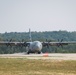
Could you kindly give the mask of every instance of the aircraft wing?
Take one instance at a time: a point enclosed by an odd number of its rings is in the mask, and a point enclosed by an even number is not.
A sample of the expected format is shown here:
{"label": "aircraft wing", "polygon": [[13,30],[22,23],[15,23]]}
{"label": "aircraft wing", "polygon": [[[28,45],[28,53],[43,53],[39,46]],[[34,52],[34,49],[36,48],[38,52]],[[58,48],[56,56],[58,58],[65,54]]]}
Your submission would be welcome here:
{"label": "aircraft wing", "polygon": [[76,41],[71,41],[67,42],[42,42],[42,45],[45,46],[59,46],[57,47],[70,44],[76,44]]}
{"label": "aircraft wing", "polygon": [[[41,42],[43,46],[59,46],[57,47],[70,44],[76,44],[76,41],[70,41],[68,42]],[[29,44],[32,42],[11,42],[5,41],[7,42],[4,41],[0,41],[0,45],[13,46],[26,46],[24,47],[29,46]]]}
{"label": "aircraft wing", "polygon": [[0,41],[0,45],[13,46],[25,46],[25,47],[29,45],[31,43],[29,42],[11,42],[5,41],[7,42],[3,41]]}

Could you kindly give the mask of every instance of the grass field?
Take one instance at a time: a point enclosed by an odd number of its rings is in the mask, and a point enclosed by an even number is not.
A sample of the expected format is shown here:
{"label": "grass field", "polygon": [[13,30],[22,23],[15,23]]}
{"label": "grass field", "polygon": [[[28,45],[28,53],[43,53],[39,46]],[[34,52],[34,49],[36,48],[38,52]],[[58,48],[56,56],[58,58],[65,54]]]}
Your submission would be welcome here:
{"label": "grass field", "polygon": [[32,59],[20,58],[0,58],[0,75],[76,75],[76,61],[74,60],[75,61],[66,60],[68,61],[62,60],[36,60]]}

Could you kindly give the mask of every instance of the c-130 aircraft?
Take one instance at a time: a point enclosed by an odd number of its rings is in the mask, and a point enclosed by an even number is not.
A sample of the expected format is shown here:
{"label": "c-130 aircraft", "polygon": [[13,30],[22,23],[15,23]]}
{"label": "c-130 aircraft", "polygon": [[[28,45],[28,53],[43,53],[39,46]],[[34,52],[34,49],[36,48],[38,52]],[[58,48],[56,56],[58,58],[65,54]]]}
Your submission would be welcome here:
{"label": "c-130 aircraft", "polygon": [[0,45],[14,46],[22,46],[27,47],[27,54],[32,53],[36,53],[40,54],[42,49],[42,47],[48,46],[46,47],[53,46],[59,46],[57,47],[70,44],[76,44],[76,41],[73,41],[63,42],[63,38],[59,43],[59,41],[57,42],[46,42],[48,41],[44,42],[36,41],[32,41],[30,28],[29,31],[30,42],[24,42],[26,41],[22,42],[12,42],[11,40],[9,41],[0,41]]}

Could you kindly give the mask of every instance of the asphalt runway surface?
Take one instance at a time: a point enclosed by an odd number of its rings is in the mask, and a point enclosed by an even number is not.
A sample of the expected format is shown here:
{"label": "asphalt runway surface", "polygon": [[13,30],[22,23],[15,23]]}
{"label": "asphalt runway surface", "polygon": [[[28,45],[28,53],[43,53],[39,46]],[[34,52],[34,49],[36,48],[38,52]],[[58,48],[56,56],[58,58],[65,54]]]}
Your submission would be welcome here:
{"label": "asphalt runway surface", "polygon": [[0,54],[0,58],[20,58],[33,59],[44,59],[42,60],[46,59],[50,59],[53,60],[51,59],[58,60],[76,60],[76,53],[67,53],[69,54],[63,53],[46,53],[42,54],[44,53],[40,54],[31,54],[27,55],[26,53],[16,53],[12,54]]}

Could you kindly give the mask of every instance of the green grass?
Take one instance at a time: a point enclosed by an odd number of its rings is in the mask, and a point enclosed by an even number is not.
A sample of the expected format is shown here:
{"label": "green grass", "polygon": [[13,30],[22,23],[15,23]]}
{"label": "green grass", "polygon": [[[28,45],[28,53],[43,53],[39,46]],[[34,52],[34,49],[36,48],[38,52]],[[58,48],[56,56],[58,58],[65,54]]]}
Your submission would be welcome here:
{"label": "green grass", "polygon": [[65,61],[51,60],[35,60],[31,59],[19,58],[0,58],[0,75],[76,75],[76,61]]}

